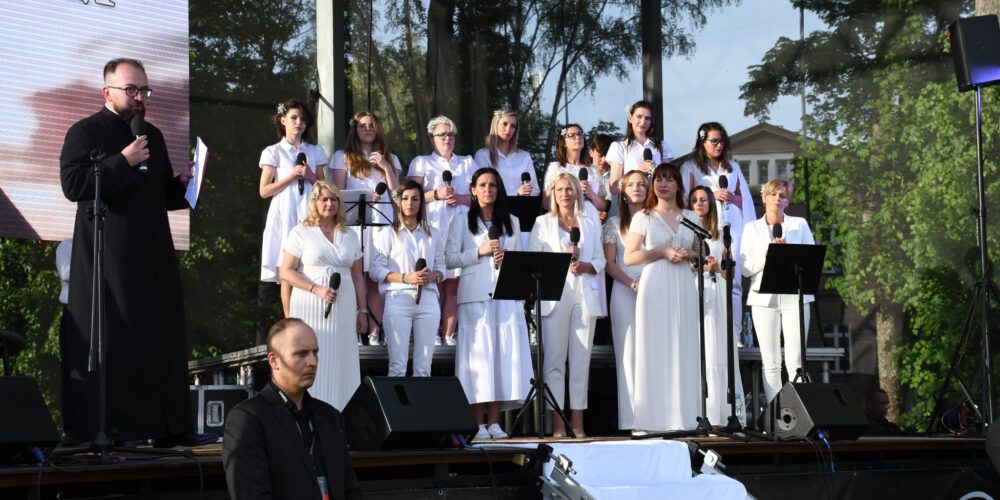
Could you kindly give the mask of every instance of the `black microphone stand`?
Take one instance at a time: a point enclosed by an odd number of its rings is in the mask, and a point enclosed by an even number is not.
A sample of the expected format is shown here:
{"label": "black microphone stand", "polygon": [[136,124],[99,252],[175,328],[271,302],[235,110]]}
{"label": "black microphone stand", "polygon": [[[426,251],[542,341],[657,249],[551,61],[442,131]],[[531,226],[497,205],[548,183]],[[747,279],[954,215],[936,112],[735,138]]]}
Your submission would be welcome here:
{"label": "black microphone stand", "polygon": [[[367,217],[369,208],[379,215],[381,215],[384,221],[389,219],[383,212],[378,209],[376,205],[390,203],[390,202],[373,201],[369,202],[365,193],[361,193],[358,197],[358,201],[346,204],[345,211],[349,211],[352,208],[357,207],[357,223],[348,225],[360,227],[360,241],[362,256],[365,252],[365,232],[367,228],[388,226],[388,223],[378,222],[368,222]],[[365,315],[370,321],[374,322],[378,329],[380,335],[384,334],[383,328],[381,323],[375,316],[369,307]],[[364,257],[362,257],[362,273],[363,279],[367,279],[367,271],[365,264]],[[367,299],[368,289],[367,283],[365,283],[366,304],[368,303]]]}
{"label": "black microphone stand", "polygon": [[108,209],[102,198],[102,179],[106,154],[97,148],[90,153],[94,182],[94,197],[91,208],[88,208],[88,218],[94,221],[93,228],[93,267],[91,295],[91,317],[88,359],[88,373],[96,372],[98,377],[98,432],[88,446],[79,446],[56,449],[51,456],[75,455],[83,452],[95,454],[99,464],[110,464],[114,462],[111,456],[113,451],[152,455],[175,455],[192,457],[191,452],[186,452],[154,448],[116,447],[107,432],[107,408],[108,404],[107,385],[107,340],[105,327],[104,260],[104,223]]}

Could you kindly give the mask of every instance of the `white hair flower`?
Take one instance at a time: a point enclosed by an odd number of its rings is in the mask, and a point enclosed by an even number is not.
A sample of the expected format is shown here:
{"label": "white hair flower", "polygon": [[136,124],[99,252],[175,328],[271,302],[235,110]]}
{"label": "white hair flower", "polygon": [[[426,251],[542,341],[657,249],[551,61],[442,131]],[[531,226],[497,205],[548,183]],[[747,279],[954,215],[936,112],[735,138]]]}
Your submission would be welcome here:
{"label": "white hair flower", "polygon": [[287,109],[284,103],[279,103],[276,108],[277,114],[283,116],[287,113]]}

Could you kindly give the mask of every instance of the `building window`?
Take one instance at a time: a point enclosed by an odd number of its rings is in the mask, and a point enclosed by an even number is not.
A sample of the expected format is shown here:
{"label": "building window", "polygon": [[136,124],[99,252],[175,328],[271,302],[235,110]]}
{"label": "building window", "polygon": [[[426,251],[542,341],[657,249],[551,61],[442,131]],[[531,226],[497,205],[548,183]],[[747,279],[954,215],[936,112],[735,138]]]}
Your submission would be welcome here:
{"label": "building window", "polygon": [[789,160],[785,159],[780,159],[776,160],[775,159],[776,171],[777,176],[782,177],[788,180],[792,180],[792,166]]}
{"label": "building window", "polygon": [[844,323],[834,322],[829,323],[824,323],[822,330],[826,345],[829,345],[835,348],[844,348],[844,356],[833,360],[831,367],[831,373],[840,374],[850,373],[852,361],[852,338],[850,326]]}
{"label": "building window", "polygon": [[738,163],[745,179],[752,185],[760,184],[759,183],[755,183],[750,174],[750,168],[751,162],[748,160],[739,160]]}
{"label": "building window", "polygon": [[765,159],[756,160],[757,165],[758,179],[758,184],[764,184],[770,179],[769,166],[769,160]]}

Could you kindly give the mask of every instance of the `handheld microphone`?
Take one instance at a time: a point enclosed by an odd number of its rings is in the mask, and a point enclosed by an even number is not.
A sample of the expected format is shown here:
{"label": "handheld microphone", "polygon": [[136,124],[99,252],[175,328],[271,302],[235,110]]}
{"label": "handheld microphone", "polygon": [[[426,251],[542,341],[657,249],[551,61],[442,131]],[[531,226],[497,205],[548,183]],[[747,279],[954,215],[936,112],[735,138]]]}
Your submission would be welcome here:
{"label": "handheld microphone", "polygon": [[723,243],[726,248],[730,247],[732,242],[731,229],[731,225],[727,223],[723,227]]}
{"label": "handheld microphone", "polygon": [[376,185],[375,189],[375,193],[381,196],[387,191],[388,187],[386,183],[384,182],[380,182]]}
{"label": "handheld microphone", "polygon": [[646,161],[652,161],[653,159],[653,153],[651,149],[647,148],[643,149],[643,160]]}
{"label": "handheld microphone", "polygon": [[777,223],[773,225],[772,230],[772,238],[773,240],[777,239],[782,238],[783,234],[783,231],[781,223]]}
{"label": "handheld microphone", "polygon": [[[426,260],[423,258],[418,258],[415,265],[415,271],[420,272],[426,268]],[[422,292],[423,286],[418,286],[417,288],[416,303],[419,304],[421,299]]]}
{"label": "handheld microphone", "polygon": [[588,181],[589,179],[589,170],[585,167],[581,167],[579,170],[578,175],[578,179],[581,181]]}
{"label": "handheld microphone", "polygon": [[[495,240],[498,241],[501,236],[501,228],[497,225],[492,225],[488,230],[488,237],[491,241]],[[500,268],[494,258],[494,268],[496,269]]]}
{"label": "handheld microphone", "polygon": [[445,186],[450,186],[452,185],[453,175],[451,171],[447,170],[446,170],[442,172],[442,180]]}
{"label": "handheld microphone", "polygon": [[[144,119],[144,112],[136,112],[132,117],[130,121],[130,128],[135,138],[146,134],[146,125]],[[143,160],[138,167],[140,173],[146,173],[148,170],[147,161]]]}
{"label": "handheld microphone", "polygon": [[[718,183],[720,189],[724,190],[728,190],[728,177],[724,174],[719,176]],[[726,207],[728,206],[728,202],[723,202],[723,206]]]}
{"label": "handheld microphone", "polygon": [[[304,152],[299,152],[296,159],[297,165],[307,165],[307,158]],[[304,179],[299,177],[298,182],[298,190],[300,195],[304,195]]]}
{"label": "handheld microphone", "polygon": [[531,183],[531,177],[529,173],[527,172],[522,172],[520,176],[520,180],[522,185],[529,184]]}
{"label": "handheld microphone", "polygon": [[[581,235],[579,227],[572,227],[570,231],[570,235],[569,235],[571,246],[577,246],[580,240]],[[575,258],[571,258],[571,262],[576,262],[577,258],[573,257]]]}
{"label": "handheld microphone", "polygon": [[[335,271],[330,277],[329,287],[336,291],[339,287],[341,282],[341,275]],[[327,303],[324,313],[324,318],[327,318],[330,314],[333,303]]]}
{"label": "handheld microphone", "polygon": [[[703,264],[707,264],[707,257],[709,256],[711,251],[707,241],[703,240],[702,241],[703,257],[704,259]],[[716,274],[713,270],[709,274],[710,278],[713,283],[717,282]]]}

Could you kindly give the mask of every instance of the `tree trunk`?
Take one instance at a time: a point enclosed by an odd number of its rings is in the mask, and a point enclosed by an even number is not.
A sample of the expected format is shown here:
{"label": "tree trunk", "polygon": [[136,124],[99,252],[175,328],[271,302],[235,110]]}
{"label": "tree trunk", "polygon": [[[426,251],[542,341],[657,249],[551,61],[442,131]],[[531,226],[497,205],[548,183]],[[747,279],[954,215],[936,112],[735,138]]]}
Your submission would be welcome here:
{"label": "tree trunk", "polygon": [[902,393],[899,381],[899,367],[898,350],[902,343],[904,328],[904,320],[901,305],[885,302],[879,304],[876,309],[876,326],[877,360],[878,374],[880,387],[887,393],[890,403],[887,417],[890,421],[897,422],[901,413]]}
{"label": "tree trunk", "polygon": [[992,14],[1000,14],[1000,0],[976,0],[976,15],[980,16]]}

